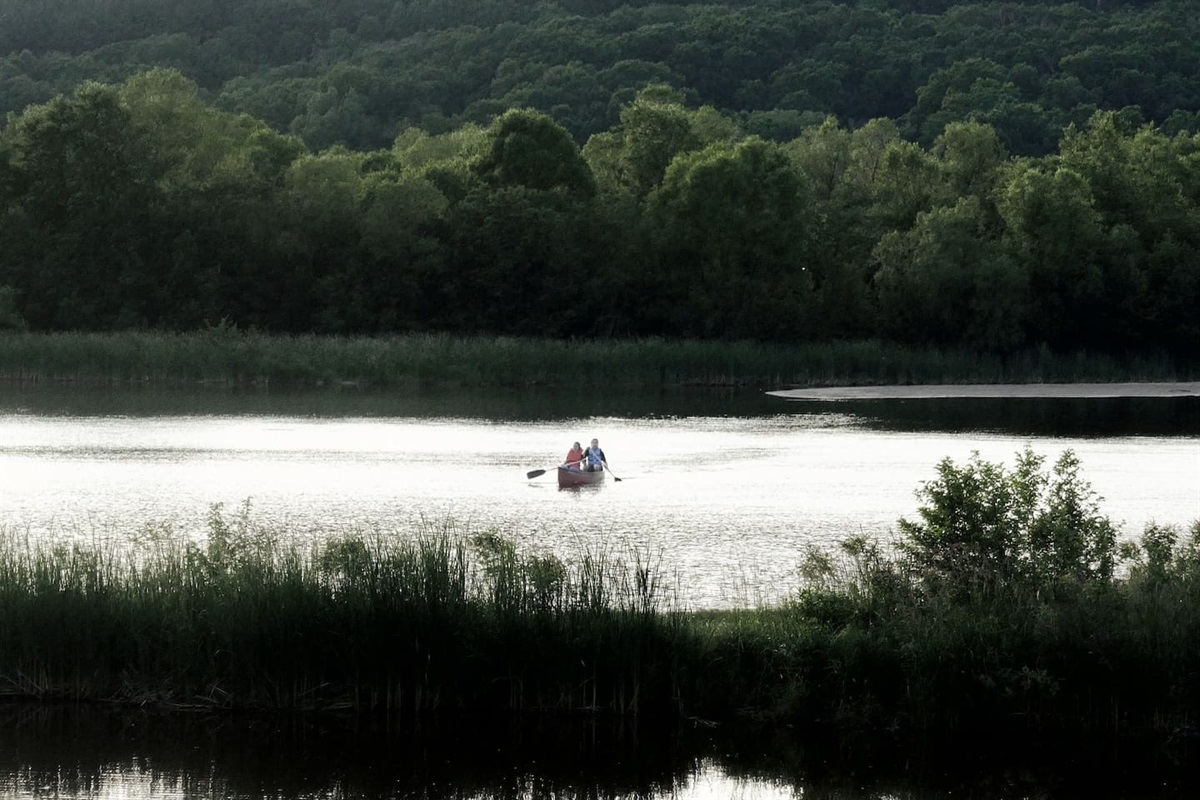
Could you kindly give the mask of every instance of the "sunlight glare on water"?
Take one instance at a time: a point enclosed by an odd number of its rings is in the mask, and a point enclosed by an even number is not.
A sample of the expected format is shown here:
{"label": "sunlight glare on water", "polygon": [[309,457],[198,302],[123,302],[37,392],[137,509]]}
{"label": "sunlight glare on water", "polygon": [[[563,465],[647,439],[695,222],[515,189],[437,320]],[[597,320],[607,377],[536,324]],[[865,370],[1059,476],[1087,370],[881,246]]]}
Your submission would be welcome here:
{"label": "sunlight glare on water", "polygon": [[[594,417],[549,422],[456,418],[275,416],[267,415],[58,416],[0,412],[0,527],[36,538],[74,537],[120,543],[148,524],[168,526],[182,537],[201,538],[214,503],[233,515],[248,502],[251,518],[286,535],[303,538],[358,533],[408,535],[453,521],[460,531],[497,530],[523,546],[564,556],[601,550],[638,553],[662,566],[682,602],[694,607],[722,607],[780,600],[796,586],[796,567],[810,544],[827,549],[855,534],[891,541],[897,518],[916,514],[916,491],[944,457],[964,463],[973,453],[1011,465],[1015,453],[1028,445],[1052,463],[1065,448],[1074,449],[1107,514],[1134,537],[1148,521],[1184,525],[1200,517],[1200,440],[1192,436],[1051,437],[992,432],[891,431],[872,428],[859,416],[835,413],[785,413],[758,416]],[[598,437],[616,480],[578,490],[559,490],[554,471],[572,442]],[[527,471],[550,470],[531,481]]]}

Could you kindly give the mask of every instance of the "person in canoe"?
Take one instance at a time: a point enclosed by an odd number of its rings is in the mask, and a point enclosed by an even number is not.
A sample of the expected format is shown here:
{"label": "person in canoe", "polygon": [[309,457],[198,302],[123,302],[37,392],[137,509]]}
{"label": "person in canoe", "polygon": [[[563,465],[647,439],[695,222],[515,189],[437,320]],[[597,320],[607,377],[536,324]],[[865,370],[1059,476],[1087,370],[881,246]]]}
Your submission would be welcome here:
{"label": "person in canoe", "polygon": [[566,457],[564,464],[568,469],[577,470],[581,469],[584,458],[584,452],[579,442],[574,442]]}
{"label": "person in canoe", "polygon": [[594,438],[590,441],[590,445],[584,453],[584,470],[590,472],[601,471],[607,466],[606,457],[603,450],[599,446],[598,439]]}

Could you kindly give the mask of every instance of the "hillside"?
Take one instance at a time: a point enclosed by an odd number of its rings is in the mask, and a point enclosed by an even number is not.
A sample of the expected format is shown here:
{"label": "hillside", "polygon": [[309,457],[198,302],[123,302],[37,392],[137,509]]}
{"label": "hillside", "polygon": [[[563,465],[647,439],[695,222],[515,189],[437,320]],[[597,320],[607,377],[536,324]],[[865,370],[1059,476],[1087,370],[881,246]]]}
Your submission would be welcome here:
{"label": "hillside", "polygon": [[946,7],[938,2],[640,4],[479,2],[172,4],[170,0],[59,4],[54,27],[10,0],[2,0],[4,41],[24,49],[4,61],[4,99],[13,106],[0,132],[0,330],[189,330],[213,326],[290,333],[382,335],[418,331],[546,337],[664,337],[798,342],[867,339],[1016,356],[1036,350],[1196,359],[1200,344],[1200,136],[1195,131],[1200,51],[1186,3],[996,3]]}
{"label": "hillside", "polygon": [[929,147],[950,121],[971,119],[992,124],[1013,154],[1044,154],[1053,150],[1066,124],[1084,122],[1097,110],[1115,110],[1177,130],[1195,131],[1200,103],[1200,49],[1192,45],[1200,34],[1194,4],[1178,0],[1020,0],[958,3],[947,0],[658,0],[246,0],[0,0],[0,112],[16,111],[73,90],[83,79],[115,83],[154,66],[172,67],[200,86],[207,101],[224,110],[247,113],[319,150],[339,143],[356,150],[389,147],[398,133],[413,125],[438,134],[471,122],[483,124],[507,108],[532,107],[551,115],[581,143],[618,123],[619,109],[649,83],[669,84],[693,106],[708,105],[738,120],[747,132],[782,141],[830,115],[849,128],[879,117],[895,119],[903,135]]}

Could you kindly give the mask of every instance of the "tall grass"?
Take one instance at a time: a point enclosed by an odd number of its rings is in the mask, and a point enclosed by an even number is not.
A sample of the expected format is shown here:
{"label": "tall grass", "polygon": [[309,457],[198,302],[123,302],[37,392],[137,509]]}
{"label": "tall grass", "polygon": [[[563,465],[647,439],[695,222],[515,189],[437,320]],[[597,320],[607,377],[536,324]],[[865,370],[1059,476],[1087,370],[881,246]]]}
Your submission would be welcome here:
{"label": "tall grass", "polygon": [[131,553],[102,550],[90,545],[38,546],[8,535],[0,544],[0,686],[13,695],[212,706],[432,709],[447,708],[640,710],[648,696],[662,703],[672,694],[664,660],[681,629],[671,616],[661,613],[650,567],[604,554],[586,554],[569,566],[550,556],[519,556],[511,544],[493,535],[466,536],[435,530],[418,539],[344,538],[306,547],[285,544],[243,515],[231,519],[215,510],[203,546],[160,537]]}
{"label": "tall grass", "polygon": [[1078,737],[1145,738],[1169,748],[1196,743],[1200,731],[1200,522],[1188,533],[1151,527],[1121,578],[1056,584],[1049,592],[999,585],[974,594],[929,593],[907,567],[859,541],[832,558],[783,606],[719,612],[674,609],[654,565],[632,556],[588,552],[568,564],[551,555],[523,553],[499,536],[432,529],[416,540],[375,536],[332,539],[308,546],[287,545],[244,516],[228,517],[216,511],[202,546],[162,537],[121,553],[87,545],[40,546],[10,535],[0,540],[0,685],[9,696],[224,708],[383,709],[402,713],[434,710],[589,711],[701,722],[742,718],[922,737],[1003,731],[1062,741]]}
{"label": "tall grass", "polygon": [[647,339],[632,341],[550,340],[417,334],[379,338],[272,336],[221,326],[201,332],[176,334],[156,332],[21,334],[0,334],[0,379],[29,381],[275,383],[315,385],[349,383],[390,386],[433,384],[492,386],[563,385],[663,386],[668,385],[753,385],[772,386],[969,382],[977,383],[1145,380],[1174,380],[1193,374],[1163,357],[1133,357],[1122,360],[1094,354],[1054,354],[1043,348],[1003,357],[963,351],[909,348],[877,341],[771,345],[748,342],[712,342]]}

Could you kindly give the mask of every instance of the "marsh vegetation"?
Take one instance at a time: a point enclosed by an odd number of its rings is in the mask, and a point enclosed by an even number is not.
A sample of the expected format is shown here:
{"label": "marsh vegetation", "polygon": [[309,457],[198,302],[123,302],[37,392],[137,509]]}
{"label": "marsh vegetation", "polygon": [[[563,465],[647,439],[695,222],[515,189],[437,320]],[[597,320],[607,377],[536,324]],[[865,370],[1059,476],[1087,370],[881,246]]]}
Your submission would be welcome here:
{"label": "marsh vegetation", "polygon": [[194,333],[161,332],[0,334],[0,379],[23,382],[276,384],[411,387],[426,385],[515,387],[538,386],[606,386],[648,388],[687,385],[714,386],[786,386],[971,382],[976,383],[1164,380],[1184,380],[1195,373],[1165,356],[1112,356],[1094,353],[1055,354],[1044,346],[1006,355],[985,355],[966,348],[911,347],[877,340],[800,344],[777,344],[649,338],[633,340],[566,340],[437,334],[415,334],[379,337],[269,335],[220,324]]}
{"label": "marsh vegetation", "polygon": [[918,516],[900,522],[896,549],[852,537],[838,551],[798,554],[800,580],[790,601],[775,606],[716,612],[690,611],[675,604],[659,566],[638,553],[590,552],[566,563],[550,553],[523,552],[504,537],[443,527],[416,539],[344,536],[305,547],[282,539],[244,514],[214,508],[204,542],[183,542],[166,531],[143,527],[137,547],[120,551],[85,544],[42,546],[8,533],[0,549],[0,671],[10,696],[215,708],[377,709],[400,713],[461,710],[629,715],[644,719],[753,719],[850,731],[888,730],[903,737],[992,729],[1030,732],[1049,739],[1085,734],[1184,743],[1194,738],[1200,689],[1193,667],[1200,655],[1200,521],[1186,529],[1148,525],[1138,542],[1120,542],[1070,451],[1050,467],[1028,450],[1011,469],[974,457],[962,465],[945,460],[922,490]]}

